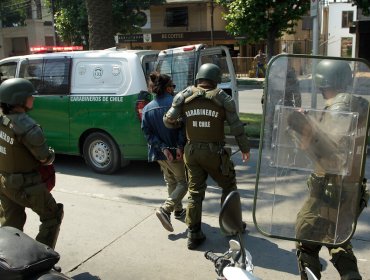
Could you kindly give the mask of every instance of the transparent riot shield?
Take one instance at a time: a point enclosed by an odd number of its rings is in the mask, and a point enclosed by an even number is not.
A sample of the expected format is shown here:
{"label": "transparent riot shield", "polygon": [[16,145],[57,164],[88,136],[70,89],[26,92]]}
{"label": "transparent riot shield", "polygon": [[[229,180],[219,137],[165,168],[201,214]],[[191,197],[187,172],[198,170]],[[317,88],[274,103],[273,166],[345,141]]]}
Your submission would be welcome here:
{"label": "transparent riot shield", "polygon": [[365,164],[369,116],[370,84],[370,66],[365,60],[356,59],[282,54],[271,59],[268,65],[264,93],[263,123],[260,145],[253,215],[256,228],[266,236],[299,241],[307,241],[330,245],[338,245],[347,241],[354,233],[359,212],[361,190]]}

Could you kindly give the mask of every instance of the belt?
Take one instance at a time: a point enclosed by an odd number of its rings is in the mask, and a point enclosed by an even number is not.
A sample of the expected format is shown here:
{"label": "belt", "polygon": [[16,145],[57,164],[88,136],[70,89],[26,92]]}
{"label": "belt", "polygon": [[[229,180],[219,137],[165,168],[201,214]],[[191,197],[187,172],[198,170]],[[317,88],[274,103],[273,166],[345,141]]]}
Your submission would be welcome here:
{"label": "belt", "polygon": [[21,184],[25,186],[41,183],[42,181],[41,175],[37,172],[27,173],[8,173],[2,172],[0,175],[2,181],[8,180],[13,181],[22,182]]}
{"label": "belt", "polygon": [[29,185],[41,183],[42,181],[41,175],[38,173],[31,173],[27,174],[23,174],[24,182],[24,183],[26,186]]}
{"label": "belt", "polygon": [[224,142],[202,142],[188,141],[187,144],[190,147],[191,151],[196,150],[208,150],[212,152],[222,153],[224,145]]}

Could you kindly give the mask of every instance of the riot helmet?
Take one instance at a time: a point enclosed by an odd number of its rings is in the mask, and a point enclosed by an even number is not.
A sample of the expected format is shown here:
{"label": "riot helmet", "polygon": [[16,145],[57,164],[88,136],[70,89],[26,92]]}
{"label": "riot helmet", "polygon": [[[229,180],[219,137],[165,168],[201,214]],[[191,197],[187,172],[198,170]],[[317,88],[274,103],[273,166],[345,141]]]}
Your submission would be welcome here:
{"label": "riot helmet", "polygon": [[317,87],[321,90],[329,89],[333,89],[337,91],[345,91],[352,83],[352,72],[348,62],[341,60],[332,60],[324,59],[317,64],[315,76],[315,80]]}
{"label": "riot helmet", "polygon": [[14,106],[18,105],[23,106],[25,105],[27,98],[31,96],[36,93],[35,89],[33,85],[29,80],[22,78],[13,78],[4,81],[0,86],[0,102],[3,103]]}
{"label": "riot helmet", "polygon": [[221,69],[216,65],[211,63],[207,63],[205,64],[204,64],[200,67],[198,72],[196,76],[196,80],[202,79],[209,80],[210,80],[216,83],[216,84],[221,82]]}

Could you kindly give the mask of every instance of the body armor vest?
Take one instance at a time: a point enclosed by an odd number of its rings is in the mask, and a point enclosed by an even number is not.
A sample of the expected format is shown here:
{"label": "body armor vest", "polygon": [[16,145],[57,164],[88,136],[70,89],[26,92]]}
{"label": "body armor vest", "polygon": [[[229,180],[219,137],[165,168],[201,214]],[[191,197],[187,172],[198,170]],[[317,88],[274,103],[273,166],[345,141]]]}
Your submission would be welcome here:
{"label": "body armor vest", "polygon": [[1,116],[0,119],[0,173],[26,173],[33,172],[37,170],[40,164],[22,143],[18,141],[17,136],[14,132],[12,128],[12,124],[9,119],[5,116]]}
{"label": "body armor vest", "polygon": [[202,96],[193,99],[188,103],[184,103],[184,112],[186,116],[186,132],[188,140],[198,142],[224,142],[224,130],[225,112],[224,108],[218,105],[211,100]]}

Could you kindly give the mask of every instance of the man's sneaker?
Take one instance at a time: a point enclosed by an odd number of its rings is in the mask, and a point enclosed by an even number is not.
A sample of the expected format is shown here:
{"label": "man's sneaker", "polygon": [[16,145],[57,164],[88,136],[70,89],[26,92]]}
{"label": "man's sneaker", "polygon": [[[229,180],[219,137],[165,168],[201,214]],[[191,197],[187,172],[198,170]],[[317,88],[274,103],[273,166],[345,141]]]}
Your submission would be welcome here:
{"label": "man's sneaker", "polygon": [[175,211],[174,212],[174,217],[177,219],[181,219],[185,217],[186,213],[186,209],[181,209],[183,210]]}
{"label": "man's sneaker", "polygon": [[170,218],[170,214],[161,207],[156,211],[156,215],[162,224],[165,229],[171,232],[175,231],[174,230],[171,223]]}
{"label": "man's sneaker", "polygon": [[187,246],[189,250],[193,250],[200,246],[206,239],[206,237],[201,230],[197,232],[196,233],[188,232],[188,237]]}

